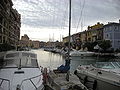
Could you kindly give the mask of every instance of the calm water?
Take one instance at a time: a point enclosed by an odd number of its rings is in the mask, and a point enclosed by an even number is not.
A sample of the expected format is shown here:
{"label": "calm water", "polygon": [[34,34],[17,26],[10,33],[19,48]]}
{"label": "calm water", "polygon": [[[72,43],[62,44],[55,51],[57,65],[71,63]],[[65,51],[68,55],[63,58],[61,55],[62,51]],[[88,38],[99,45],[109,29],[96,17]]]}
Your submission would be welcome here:
{"label": "calm water", "polygon": [[[36,49],[38,50],[31,50],[33,51],[37,54],[38,62],[40,66],[45,67],[49,67],[51,69],[55,69],[61,65],[62,63],[63,65],[65,60],[64,57],[62,55],[49,52],[45,51],[41,49]],[[120,61],[120,59],[118,58],[114,58],[108,57],[104,58],[92,57],[83,57],[85,58],[77,57],[70,57],[72,58],[71,63],[71,72],[73,72],[78,66],[79,65],[96,64],[94,63],[101,62],[107,62],[116,61]]]}

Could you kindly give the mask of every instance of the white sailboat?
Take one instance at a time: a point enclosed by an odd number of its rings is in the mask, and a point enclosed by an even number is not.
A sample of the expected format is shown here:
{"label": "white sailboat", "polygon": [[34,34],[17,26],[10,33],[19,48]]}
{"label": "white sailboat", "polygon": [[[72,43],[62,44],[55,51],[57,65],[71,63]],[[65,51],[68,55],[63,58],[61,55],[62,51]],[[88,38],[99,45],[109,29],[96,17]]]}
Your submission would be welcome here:
{"label": "white sailboat", "polygon": [[[71,0],[69,0],[69,42],[68,49],[69,47],[65,61],[65,65],[62,65],[55,70],[51,71],[47,74],[47,70],[46,69],[44,73],[46,74],[43,76],[47,77],[45,76],[48,75],[48,78],[45,79],[46,84],[49,88],[46,89],[49,90],[88,90],[79,80],[75,75],[69,73],[70,71],[69,72],[70,66],[70,55],[69,57],[70,51],[70,39],[71,25]],[[50,88],[52,89],[49,89]]]}
{"label": "white sailboat", "polygon": [[0,72],[0,90],[44,90],[44,87],[42,83],[43,83],[43,77],[41,72],[41,68],[39,68],[37,61],[37,55],[32,52],[28,51],[8,51],[5,55],[4,57],[2,69],[1,67]]}

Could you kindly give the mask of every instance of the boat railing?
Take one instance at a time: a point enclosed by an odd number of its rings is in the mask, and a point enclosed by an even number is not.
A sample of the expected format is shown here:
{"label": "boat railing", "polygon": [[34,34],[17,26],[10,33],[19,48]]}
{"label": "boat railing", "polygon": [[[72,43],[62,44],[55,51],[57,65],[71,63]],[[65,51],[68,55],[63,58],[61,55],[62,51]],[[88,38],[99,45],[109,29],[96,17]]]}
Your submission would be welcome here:
{"label": "boat railing", "polygon": [[115,68],[117,67],[111,62],[111,65]]}
{"label": "boat railing", "polygon": [[9,90],[10,90],[10,80],[6,79],[0,78],[2,81],[0,83],[0,88],[1,86],[4,81],[8,81],[9,83]]}
{"label": "boat railing", "polygon": [[23,82],[27,81],[28,79],[30,81],[35,88],[37,90],[37,87],[32,80],[33,79],[41,76],[42,74],[39,75],[34,77],[33,77],[25,79],[21,82],[20,87],[22,86]]}
{"label": "boat railing", "polygon": [[[25,79],[21,82],[20,87],[22,86],[23,82],[29,80],[35,88],[36,90],[37,88],[37,87],[32,80],[33,79],[38,77],[42,75],[41,73],[40,75],[26,79]],[[2,78],[0,78],[1,79],[0,86],[1,88],[1,86],[4,81],[8,81],[9,83],[9,89],[7,90],[10,90],[10,80]]]}
{"label": "boat railing", "polygon": [[116,68],[120,68],[120,64],[117,62],[112,62],[110,63],[114,66],[115,70]]}
{"label": "boat railing", "polygon": [[117,61],[116,63],[120,68],[120,65]]}

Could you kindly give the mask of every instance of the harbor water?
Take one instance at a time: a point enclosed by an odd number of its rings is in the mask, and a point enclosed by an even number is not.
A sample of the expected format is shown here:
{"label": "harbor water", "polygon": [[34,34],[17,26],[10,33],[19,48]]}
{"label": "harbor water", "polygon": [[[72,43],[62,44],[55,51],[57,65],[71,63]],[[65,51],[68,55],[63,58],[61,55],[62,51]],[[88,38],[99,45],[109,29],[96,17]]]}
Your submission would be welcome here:
{"label": "harbor water", "polygon": [[[39,66],[46,67],[50,68],[51,70],[54,69],[55,69],[61,65],[65,63],[65,59],[63,55],[50,52],[45,51],[42,49],[35,49],[31,51],[34,51],[37,55]],[[96,64],[98,62],[104,62],[102,63],[107,62],[114,62],[115,61],[120,62],[120,58],[116,57],[118,58],[112,57],[71,57],[71,65],[70,63],[71,67],[70,71],[73,72],[74,72],[75,69],[80,65],[85,65]]]}

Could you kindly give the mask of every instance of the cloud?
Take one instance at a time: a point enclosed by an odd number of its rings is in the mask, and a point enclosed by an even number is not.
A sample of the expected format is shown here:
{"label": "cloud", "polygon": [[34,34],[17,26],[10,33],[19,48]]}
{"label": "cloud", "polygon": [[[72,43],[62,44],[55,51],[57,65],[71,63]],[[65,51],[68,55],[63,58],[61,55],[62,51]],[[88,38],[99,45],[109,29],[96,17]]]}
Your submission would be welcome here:
{"label": "cloud", "polygon": [[[30,28],[63,28],[68,27],[68,12],[69,0],[13,0],[14,5],[13,7],[17,9],[21,15],[22,21],[22,28],[23,26],[27,26]],[[85,3],[84,0],[72,0],[72,27],[76,29],[79,24],[78,31],[80,31],[81,23],[82,21],[83,27],[87,27],[89,25],[93,25],[98,22],[106,23],[110,21],[117,21],[120,17],[120,11],[119,13],[120,7],[120,0],[85,0]],[[80,22],[80,23],[77,22],[81,21]],[[73,31],[76,32],[76,31],[77,30]],[[83,7],[84,5],[84,9]],[[82,11],[82,15],[81,13]]]}
{"label": "cloud", "polygon": [[[18,9],[18,10],[22,15],[22,24],[24,24],[35,27],[60,27],[61,25],[65,26],[65,22],[61,21],[64,19],[66,19],[66,15],[64,18],[63,14],[64,15],[63,13],[65,12],[63,6],[60,6],[63,8],[57,7],[61,5],[59,5],[60,0],[59,2],[56,0],[56,3],[55,0],[46,0],[47,1],[41,0],[13,0],[14,2],[14,7]],[[52,2],[54,1],[54,3]]]}
{"label": "cloud", "polygon": [[[14,5],[22,15],[22,23],[30,26],[37,27],[59,27],[63,26],[64,27],[68,26],[68,1],[70,0],[13,0],[14,4]],[[120,1],[118,0],[85,0],[85,6],[83,10],[83,14],[82,14],[85,22],[87,23],[88,21],[88,24],[93,21],[94,22],[98,20],[99,22],[99,20],[104,22],[105,20],[118,19],[120,15],[119,8],[120,10]],[[80,17],[83,4],[84,0],[72,0],[72,21],[73,27],[77,27],[76,26]]]}

